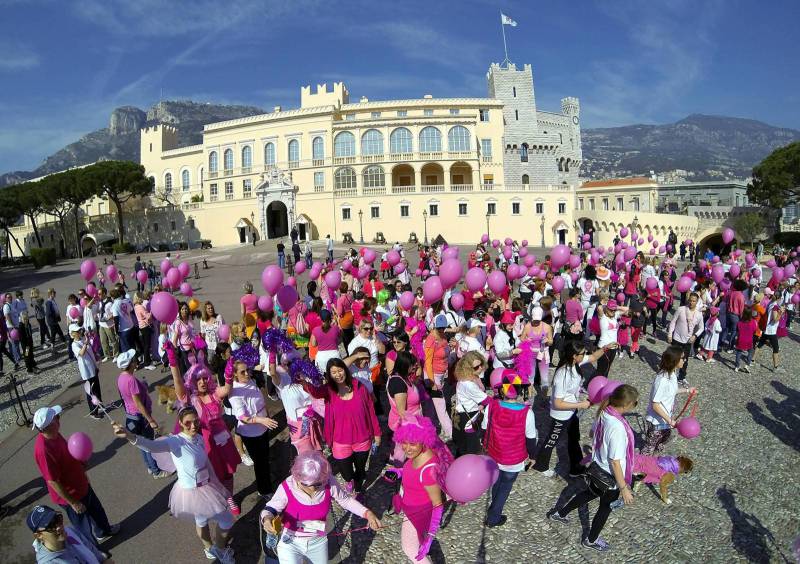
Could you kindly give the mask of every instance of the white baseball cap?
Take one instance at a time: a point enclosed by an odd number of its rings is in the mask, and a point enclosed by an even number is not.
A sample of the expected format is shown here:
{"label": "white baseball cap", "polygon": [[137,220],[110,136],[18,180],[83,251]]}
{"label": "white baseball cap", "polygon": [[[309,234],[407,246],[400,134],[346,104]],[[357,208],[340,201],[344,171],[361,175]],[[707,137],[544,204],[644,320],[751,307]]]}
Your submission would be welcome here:
{"label": "white baseball cap", "polygon": [[69,325],[68,330],[69,333],[78,332],[81,330],[81,326],[76,323],[73,323]]}
{"label": "white baseball cap", "polygon": [[541,321],[543,318],[543,313],[544,313],[542,308],[538,306],[537,306],[532,309],[531,314],[531,320],[534,321]]}
{"label": "white baseball cap", "polygon": [[486,325],[486,324],[479,319],[473,317],[469,319],[468,325],[468,329],[472,329],[476,327],[482,327]]}
{"label": "white baseball cap", "polygon": [[127,368],[130,364],[132,360],[136,357],[137,353],[135,349],[129,349],[129,350],[119,354],[115,359],[115,362],[119,369],[123,370]]}
{"label": "white baseball cap", "polygon": [[62,407],[59,405],[48,407],[44,407],[40,408],[34,413],[32,429],[42,430],[50,425],[55,417],[62,412]]}

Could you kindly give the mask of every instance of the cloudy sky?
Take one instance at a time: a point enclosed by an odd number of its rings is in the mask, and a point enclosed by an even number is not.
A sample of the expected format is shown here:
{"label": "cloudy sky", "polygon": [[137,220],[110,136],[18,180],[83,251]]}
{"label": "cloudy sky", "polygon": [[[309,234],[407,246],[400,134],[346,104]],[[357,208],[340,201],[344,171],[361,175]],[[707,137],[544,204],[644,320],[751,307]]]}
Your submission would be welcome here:
{"label": "cloudy sky", "polygon": [[265,108],[299,105],[299,86],[344,79],[355,99],[364,94],[372,99],[436,96],[480,96],[486,94],[485,73],[490,62],[504,59],[499,14],[501,10],[518,22],[517,28],[506,28],[511,61],[533,64],[538,106],[557,111],[562,95],[581,98],[584,127],[673,122],[693,112],[746,117],[800,130],[800,79],[796,27],[800,19],[800,3],[795,0],[605,0],[564,2],[463,0],[459,1],[297,0],[171,0],[0,0],[0,85],[0,171],[35,169],[44,157],[86,133],[106,125],[111,111],[119,105],[135,105],[145,109],[162,98],[256,105]]}

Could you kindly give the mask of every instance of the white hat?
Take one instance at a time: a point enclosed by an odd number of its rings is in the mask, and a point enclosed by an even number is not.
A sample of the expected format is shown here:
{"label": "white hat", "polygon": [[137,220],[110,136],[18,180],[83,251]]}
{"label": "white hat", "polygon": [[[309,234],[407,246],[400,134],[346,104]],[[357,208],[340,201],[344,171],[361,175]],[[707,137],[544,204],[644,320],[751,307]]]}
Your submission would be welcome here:
{"label": "white hat", "polygon": [[32,430],[33,429],[43,430],[51,424],[54,418],[62,412],[62,408],[59,404],[51,407],[44,407],[40,408],[34,413]]}
{"label": "white hat", "polygon": [[531,320],[534,321],[542,321],[543,317],[543,313],[544,313],[542,308],[538,306],[537,306],[532,309],[531,314]]}
{"label": "white hat", "polygon": [[81,326],[76,323],[73,323],[69,325],[68,330],[69,333],[78,332],[81,330]]}
{"label": "white hat", "polygon": [[472,329],[476,327],[481,327],[485,326],[485,323],[481,321],[481,320],[474,317],[471,317],[468,323],[468,329]]}
{"label": "white hat", "polygon": [[128,351],[121,353],[116,357],[115,362],[119,369],[123,370],[127,368],[130,364],[132,360],[136,357],[137,353],[135,349],[129,349]]}

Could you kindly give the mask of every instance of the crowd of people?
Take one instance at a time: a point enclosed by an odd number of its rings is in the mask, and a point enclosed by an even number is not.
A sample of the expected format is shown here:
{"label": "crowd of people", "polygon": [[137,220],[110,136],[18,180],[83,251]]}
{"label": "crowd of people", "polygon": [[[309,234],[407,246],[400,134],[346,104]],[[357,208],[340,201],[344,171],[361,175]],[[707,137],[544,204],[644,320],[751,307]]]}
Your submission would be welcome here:
{"label": "crowd of people", "polygon": [[[681,415],[677,395],[699,393],[689,382],[689,363],[710,363],[730,354],[737,371],[749,372],[760,349],[769,344],[774,372],[780,372],[780,341],[791,325],[800,290],[792,267],[764,282],[760,263],[740,253],[680,265],[672,255],[575,253],[560,263],[549,256],[527,268],[527,246],[508,241],[505,246],[480,243],[464,258],[470,271],[431,299],[427,283],[458,250],[420,246],[414,258],[398,245],[384,252],[375,270],[370,249],[351,250],[338,262],[329,254],[298,298],[290,303],[260,299],[246,282],[235,322],[227,324],[211,302],[182,301],[172,324],[158,321],[148,305],[161,286],[129,288],[122,281],[70,294],[64,307],[70,337],[69,354],[77,362],[92,417],[105,417],[97,366],[113,361],[126,418],[113,432],[140,449],[147,472],[156,480],[178,473],[168,504],[172,516],[193,520],[206,557],[225,563],[235,561],[228,534],[240,512],[234,482],[239,464],[254,466],[257,494],[263,498],[262,524],[267,561],[326,563],[332,499],[375,531],[386,526],[364,503],[368,466],[382,468],[383,479],[397,491],[390,512],[404,515],[398,543],[410,562],[426,562],[450,498],[445,479],[455,457],[485,453],[499,468],[485,520],[486,527],[502,527],[508,520],[503,511],[519,473],[531,468],[545,478],[553,477],[552,454],[566,435],[569,479],[585,481],[585,488],[546,514],[549,519],[567,525],[570,513],[598,497],[600,504],[581,546],[601,552],[611,547],[600,535],[615,503],[633,504],[637,457],[663,455]],[[29,517],[39,561],[55,562],[52,553],[81,554],[80,562],[105,561],[99,543],[115,533],[82,468],[71,460],[59,428],[59,406],[36,411],[36,459],[54,503],[64,509],[73,527],[65,527],[61,514],[48,506],[36,507]],[[655,363],[653,382],[645,407],[647,427],[640,451],[625,415],[636,411],[640,392],[625,382],[609,387],[603,399],[591,403],[587,395],[594,377],[618,377],[617,363],[651,361],[656,338],[668,345]],[[6,296],[0,350],[17,366],[34,347],[28,306],[20,293]],[[174,429],[161,429],[154,417],[146,383],[136,373],[160,366],[169,370],[180,407]],[[276,484],[270,466],[270,439],[279,423],[267,412],[270,400],[282,403],[295,456],[290,474]],[[44,301],[35,288],[30,295],[42,348],[54,347],[62,316],[52,288]],[[580,416],[590,409],[597,415],[588,441],[581,435]],[[468,275],[477,269],[485,273],[479,288]],[[212,540],[209,522],[218,530]]]}

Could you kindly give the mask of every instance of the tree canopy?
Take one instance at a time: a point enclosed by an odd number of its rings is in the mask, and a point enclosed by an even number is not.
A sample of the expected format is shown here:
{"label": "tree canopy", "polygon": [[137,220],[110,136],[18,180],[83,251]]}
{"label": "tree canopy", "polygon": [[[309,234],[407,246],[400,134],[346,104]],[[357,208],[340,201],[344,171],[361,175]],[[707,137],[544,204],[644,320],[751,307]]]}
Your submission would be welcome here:
{"label": "tree canopy", "polygon": [[748,186],[748,196],[751,201],[762,205],[777,208],[800,201],[800,142],[795,142],[775,150],[759,164],[753,168],[753,177],[751,182]]}
{"label": "tree canopy", "polygon": [[763,231],[765,224],[762,216],[758,213],[747,213],[736,218],[734,228],[737,235],[741,242],[753,243]]}

